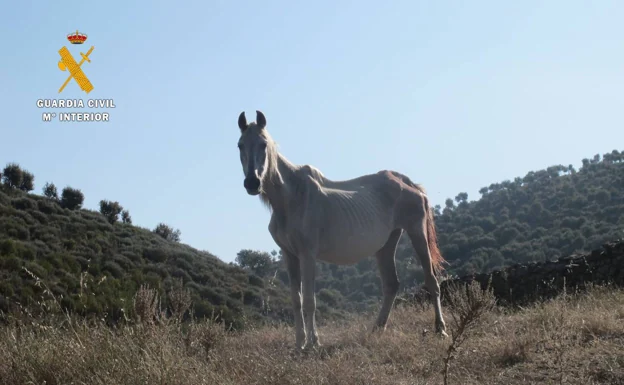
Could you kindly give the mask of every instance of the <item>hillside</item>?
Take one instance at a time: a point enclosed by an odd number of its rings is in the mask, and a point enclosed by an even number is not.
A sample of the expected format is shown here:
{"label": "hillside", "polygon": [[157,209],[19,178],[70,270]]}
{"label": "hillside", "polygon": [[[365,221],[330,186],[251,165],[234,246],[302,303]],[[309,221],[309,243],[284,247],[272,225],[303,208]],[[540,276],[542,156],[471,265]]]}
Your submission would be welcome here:
{"label": "hillside", "polygon": [[182,279],[185,287],[190,292],[196,317],[219,317],[228,322],[238,322],[243,315],[256,320],[277,316],[267,309],[264,300],[269,299],[278,306],[285,297],[282,288],[268,288],[265,281],[233,264],[226,264],[213,255],[161,237],[152,231],[121,222],[110,224],[101,213],[88,210],[64,208],[55,200],[9,188],[4,184],[0,190],[0,310],[5,312],[15,307],[17,303],[29,307],[42,295],[43,287],[37,284],[29,272],[39,278],[60,299],[62,306],[74,313],[86,315],[106,315],[111,322],[122,316],[122,309],[128,309],[133,295],[143,283],[159,290],[161,297],[171,287],[175,279]]}
{"label": "hillside", "polygon": [[447,200],[447,205],[437,217],[441,248],[453,271],[459,274],[491,270],[514,263],[550,260],[577,252],[588,251],[598,248],[604,243],[624,237],[624,154],[615,150],[601,157],[597,155],[590,160],[584,158],[582,167],[577,171],[571,166],[553,166],[510,181],[494,184],[481,189],[482,198],[473,202],[467,202],[466,195],[458,194],[454,202]]}

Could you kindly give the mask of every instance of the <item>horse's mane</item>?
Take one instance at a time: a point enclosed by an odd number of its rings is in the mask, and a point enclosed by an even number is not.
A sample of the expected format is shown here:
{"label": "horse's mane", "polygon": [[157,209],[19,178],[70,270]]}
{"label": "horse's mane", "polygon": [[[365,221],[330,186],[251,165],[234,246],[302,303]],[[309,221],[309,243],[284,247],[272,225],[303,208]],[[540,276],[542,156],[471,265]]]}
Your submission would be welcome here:
{"label": "horse's mane", "polygon": [[[266,140],[267,144],[267,148],[266,148],[268,160],[267,169],[264,179],[263,184],[266,182],[278,185],[283,183],[282,177],[279,171],[278,160],[280,155],[277,147],[277,144],[266,129],[262,129],[262,134]],[[268,197],[263,190],[259,196],[262,203],[270,210],[272,210]],[[249,125],[256,125],[253,123]]]}

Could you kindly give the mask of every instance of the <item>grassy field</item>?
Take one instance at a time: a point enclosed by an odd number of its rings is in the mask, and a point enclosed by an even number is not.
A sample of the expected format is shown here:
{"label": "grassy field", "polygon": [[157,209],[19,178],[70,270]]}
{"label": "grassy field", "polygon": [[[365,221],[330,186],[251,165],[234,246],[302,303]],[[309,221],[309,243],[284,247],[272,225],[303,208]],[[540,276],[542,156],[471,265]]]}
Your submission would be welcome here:
{"label": "grassy field", "polygon": [[[562,297],[514,311],[495,306],[492,295],[477,290],[457,291],[444,308],[450,337],[443,339],[432,334],[433,310],[430,306],[400,305],[393,311],[387,330],[381,334],[371,334],[369,330],[374,316],[354,316],[351,320],[321,325],[319,330],[323,347],[315,351],[299,352],[294,350],[293,328],[284,325],[234,332],[226,332],[222,325],[203,320],[180,324],[174,316],[161,317],[154,293],[147,289],[140,290],[135,298],[134,311],[124,325],[114,329],[97,322],[78,321],[55,311],[54,300],[40,303],[47,313],[14,318],[0,329],[0,377],[2,384],[298,384],[444,384],[452,384],[624,384],[624,290],[596,286],[583,295]],[[182,295],[180,311],[187,305]]]}

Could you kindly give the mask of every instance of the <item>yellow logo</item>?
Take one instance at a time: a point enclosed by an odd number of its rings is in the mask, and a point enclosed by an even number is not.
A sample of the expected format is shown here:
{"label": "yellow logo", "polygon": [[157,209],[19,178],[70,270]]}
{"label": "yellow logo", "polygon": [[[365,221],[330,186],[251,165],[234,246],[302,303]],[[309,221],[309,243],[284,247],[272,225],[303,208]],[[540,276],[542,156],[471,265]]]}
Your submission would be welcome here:
{"label": "yellow logo", "polygon": [[91,92],[94,88],[90,81],[81,69],[81,65],[86,61],[91,62],[89,56],[94,49],[93,45],[86,54],[79,52],[82,57],[81,61],[77,63],[67,48],[64,46],[58,51],[62,59],[58,62],[58,66],[61,71],[68,70],[70,74],[69,76],[59,90],[60,94],[70,81],[73,78],[83,91],[87,93]]}

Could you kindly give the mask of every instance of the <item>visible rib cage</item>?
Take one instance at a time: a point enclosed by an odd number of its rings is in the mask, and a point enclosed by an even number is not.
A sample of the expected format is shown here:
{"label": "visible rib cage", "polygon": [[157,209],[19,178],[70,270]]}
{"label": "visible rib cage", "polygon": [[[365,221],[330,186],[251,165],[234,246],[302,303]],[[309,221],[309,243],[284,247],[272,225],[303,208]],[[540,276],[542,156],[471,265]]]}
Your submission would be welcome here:
{"label": "visible rib cage", "polygon": [[355,232],[368,229],[378,220],[381,211],[379,203],[372,193],[364,192],[356,192],[335,190],[327,191],[327,200],[332,208],[335,206],[336,210],[330,210],[327,214],[327,221],[332,222],[341,219],[346,219],[345,224],[349,232]]}

